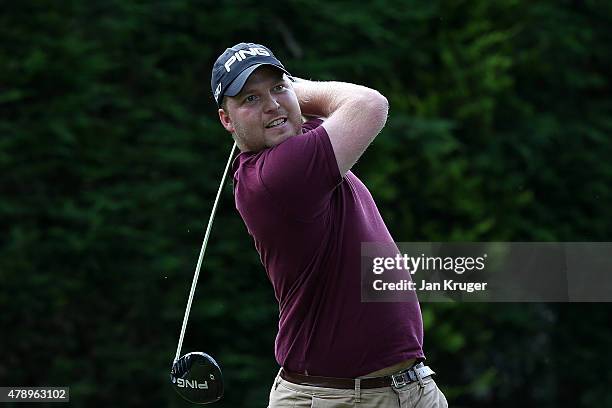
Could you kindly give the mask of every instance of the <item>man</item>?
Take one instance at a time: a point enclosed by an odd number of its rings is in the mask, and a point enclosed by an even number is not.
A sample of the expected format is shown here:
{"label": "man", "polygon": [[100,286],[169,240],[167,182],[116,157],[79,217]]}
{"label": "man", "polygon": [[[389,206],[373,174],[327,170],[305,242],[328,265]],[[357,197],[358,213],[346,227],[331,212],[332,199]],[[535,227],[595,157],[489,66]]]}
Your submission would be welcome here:
{"label": "man", "polygon": [[389,102],[378,91],[349,83],[295,80],[267,47],[251,43],[240,43],[226,50],[214,63],[211,84],[221,123],[232,135],[240,151],[233,164],[236,206],[254,242],[279,303],[280,318],[274,353],[281,369],[271,389],[269,407],[445,407],[446,400],[431,377],[433,371],[424,365],[422,321],[418,302],[362,303],[360,296],[360,251],[362,242],[393,242],[368,190],[350,170],[386,123]]}

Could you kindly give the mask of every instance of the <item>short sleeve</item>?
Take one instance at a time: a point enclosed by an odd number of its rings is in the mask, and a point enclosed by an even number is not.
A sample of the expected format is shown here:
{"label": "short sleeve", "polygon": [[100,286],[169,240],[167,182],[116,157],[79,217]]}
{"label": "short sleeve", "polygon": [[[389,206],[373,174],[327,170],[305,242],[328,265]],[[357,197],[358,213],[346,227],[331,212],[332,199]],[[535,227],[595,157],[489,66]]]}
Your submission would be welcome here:
{"label": "short sleeve", "polygon": [[288,139],[282,143],[267,150],[264,156],[260,174],[262,184],[274,200],[287,215],[304,220],[316,218],[327,206],[334,190],[342,180],[328,134],[320,124],[321,120],[313,120],[305,124],[304,128],[306,132]]}

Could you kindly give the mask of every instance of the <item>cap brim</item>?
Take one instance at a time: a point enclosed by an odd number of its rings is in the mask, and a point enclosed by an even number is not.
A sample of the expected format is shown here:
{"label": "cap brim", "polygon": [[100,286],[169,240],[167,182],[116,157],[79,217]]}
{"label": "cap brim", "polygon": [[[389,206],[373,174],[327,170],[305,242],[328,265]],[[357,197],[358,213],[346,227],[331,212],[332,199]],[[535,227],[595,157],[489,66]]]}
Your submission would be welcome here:
{"label": "cap brim", "polygon": [[268,65],[276,68],[290,76],[290,73],[282,67],[274,64],[268,63],[260,63],[251,66],[247,68],[238,75],[232,83],[228,86],[223,94],[225,96],[234,96],[238,95],[244,86],[244,85],[252,73],[258,68],[265,65]]}

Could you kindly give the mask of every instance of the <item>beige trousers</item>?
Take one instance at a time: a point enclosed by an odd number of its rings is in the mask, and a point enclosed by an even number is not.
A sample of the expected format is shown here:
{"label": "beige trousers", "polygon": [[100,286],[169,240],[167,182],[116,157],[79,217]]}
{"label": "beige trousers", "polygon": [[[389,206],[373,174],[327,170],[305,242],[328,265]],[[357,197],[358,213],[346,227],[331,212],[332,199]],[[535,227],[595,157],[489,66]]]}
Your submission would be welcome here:
{"label": "beige trousers", "polygon": [[268,408],[347,408],[351,407],[360,408],[447,408],[448,404],[445,397],[431,377],[423,378],[423,388],[417,382],[411,383],[399,389],[392,387],[356,390],[350,389],[340,389],[306,386],[292,383],[282,379],[277,375],[271,390]]}

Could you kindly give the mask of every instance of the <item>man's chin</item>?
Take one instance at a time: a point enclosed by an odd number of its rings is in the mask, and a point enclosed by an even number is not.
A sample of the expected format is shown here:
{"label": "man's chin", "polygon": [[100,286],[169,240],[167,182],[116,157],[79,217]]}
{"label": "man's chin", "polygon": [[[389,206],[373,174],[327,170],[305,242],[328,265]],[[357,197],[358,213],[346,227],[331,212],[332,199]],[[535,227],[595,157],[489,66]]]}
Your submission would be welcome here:
{"label": "man's chin", "polygon": [[276,134],[271,134],[268,136],[269,144],[272,146],[276,145],[283,142],[288,139],[299,134],[301,134],[301,127],[299,132],[294,129],[291,129],[287,128],[289,129],[284,129],[284,131]]}
{"label": "man's chin", "polygon": [[274,135],[273,137],[269,137],[268,140],[267,145],[268,147],[272,147],[277,145],[292,137],[292,135],[287,133],[282,133],[284,134]]}

